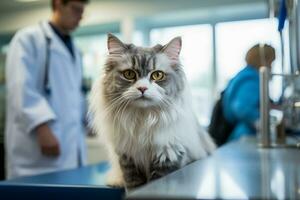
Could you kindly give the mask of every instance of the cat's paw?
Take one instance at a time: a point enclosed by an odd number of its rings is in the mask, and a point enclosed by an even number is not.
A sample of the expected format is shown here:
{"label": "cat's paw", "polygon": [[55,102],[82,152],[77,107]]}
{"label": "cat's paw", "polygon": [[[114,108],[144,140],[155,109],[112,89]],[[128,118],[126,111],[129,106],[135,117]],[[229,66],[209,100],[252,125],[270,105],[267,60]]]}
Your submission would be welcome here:
{"label": "cat's paw", "polygon": [[122,174],[120,174],[120,173],[113,170],[112,170],[108,172],[106,178],[106,185],[112,187],[122,188],[126,186],[125,185]]}
{"label": "cat's paw", "polygon": [[161,150],[157,152],[157,156],[154,162],[154,163],[159,165],[160,164],[166,165],[171,164],[171,165],[175,163],[180,164],[180,163],[185,152],[184,148],[180,145],[176,145],[176,146],[165,147],[160,149]]}
{"label": "cat's paw", "polygon": [[175,148],[175,146],[169,146],[170,147],[166,147],[159,149],[161,150],[157,152],[157,154],[155,158],[152,162],[150,168],[150,180],[153,180],[161,177],[180,168],[182,164],[183,159],[185,152],[184,148],[181,146],[176,146],[178,148]]}

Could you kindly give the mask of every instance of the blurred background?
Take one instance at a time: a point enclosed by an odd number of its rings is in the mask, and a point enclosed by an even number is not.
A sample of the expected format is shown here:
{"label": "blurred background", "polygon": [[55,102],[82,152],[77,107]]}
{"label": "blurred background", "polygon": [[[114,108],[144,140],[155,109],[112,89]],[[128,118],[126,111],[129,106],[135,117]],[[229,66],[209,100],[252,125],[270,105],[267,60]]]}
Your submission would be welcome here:
{"label": "blurred background", "polygon": [[[273,0],[151,0],[91,0],[86,10],[85,15],[80,27],[74,34],[75,41],[83,53],[84,75],[85,85],[90,86],[97,77],[103,65],[107,51],[106,40],[108,31],[114,34],[127,43],[133,43],[139,46],[152,46],[158,43],[164,44],[176,36],[182,36],[183,44],[181,59],[192,90],[195,111],[200,122],[204,127],[208,127],[212,108],[216,99],[228,82],[245,64],[245,52],[256,43],[267,43],[276,48],[277,56],[273,68],[274,72],[280,73],[282,60],[288,65],[289,59],[281,57],[280,35],[277,30],[278,22],[275,16],[280,1]],[[0,13],[0,116],[0,132],[4,130],[5,101],[5,83],[4,70],[5,58],[9,43],[16,30],[49,18],[51,12],[48,0],[1,0]],[[95,136],[87,138],[89,150],[89,163],[96,163],[106,158],[101,146],[101,141]],[[283,40],[288,41],[288,34],[283,31]],[[286,44],[284,48],[287,56],[289,48]],[[272,94],[277,94],[275,89]]]}

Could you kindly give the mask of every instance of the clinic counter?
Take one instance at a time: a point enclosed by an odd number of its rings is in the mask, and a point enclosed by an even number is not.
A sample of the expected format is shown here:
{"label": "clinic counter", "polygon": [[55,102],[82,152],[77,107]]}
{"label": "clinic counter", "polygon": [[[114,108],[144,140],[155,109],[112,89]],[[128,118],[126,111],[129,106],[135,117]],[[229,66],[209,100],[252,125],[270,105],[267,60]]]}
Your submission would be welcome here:
{"label": "clinic counter", "polygon": [[18,178],[5,181],[0,181],[0,200],[18,200],[22,199],[39,200],[66,200],[70,199],[75,200],[119,200],[124,198],[124,189],[112,188],[105,186],[105,176],[109,168],[109,163],[104,162],[97,164],[83,167],[76,169],[62,171],[27,177]]}
{"label": "clinic counter", "polygon": [[41,199],[45,200],[60,199],[110,200],[125,199],[131,200],[146,199],[300,199],[300,162],[299,149],[258,149],[255,140],[249,139],[227,144],[215,151],[211,156],[193,163],[162,178],[128,192],[126,196],[123,189],[105,187],[104,182],[105,176],[110,166],[106,163],[102,163],[81,168],[35,176],[21,178],[0,182],[0,199],[7,199],[11,200],[18,199]]}
{"label": "clinic counter", "polygon": [[257,147],[255,138],[248,138],[237,142],[230,143],[220,148],[211,156],[205,159],[197,161],[169,175],[142,187],[126,195],[128,200],[163,199],[256,199],[300,199],[300,149],[292,148],[261,149]]}

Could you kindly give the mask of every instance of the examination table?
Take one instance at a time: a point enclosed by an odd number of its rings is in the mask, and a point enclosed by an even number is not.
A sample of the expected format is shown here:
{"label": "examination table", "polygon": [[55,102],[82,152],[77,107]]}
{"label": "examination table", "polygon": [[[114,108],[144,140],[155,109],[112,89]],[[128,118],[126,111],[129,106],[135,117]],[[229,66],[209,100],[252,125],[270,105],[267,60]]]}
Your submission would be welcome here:
{"label": "examination table", "polygon": [[244,199],[300,199],[300,153],[299,149],[293,148],[281,148],[265,149],[257,148],[255,138],[251,138],[227,144],[223,146],[210,156],[204,159],[195,162],[162,178],[147,184],[129,192],[125,195],[124,189],[111,188],[104,186],[104,178],[109,166],[107,163],[102,163],[77,169],[58,172],[41,175],[10,180],[0,182],[0,199],[6,200],[17,199],[40,199],[45,200],[62,199],[109,200],[126,199],[130,200],[137,199]]}

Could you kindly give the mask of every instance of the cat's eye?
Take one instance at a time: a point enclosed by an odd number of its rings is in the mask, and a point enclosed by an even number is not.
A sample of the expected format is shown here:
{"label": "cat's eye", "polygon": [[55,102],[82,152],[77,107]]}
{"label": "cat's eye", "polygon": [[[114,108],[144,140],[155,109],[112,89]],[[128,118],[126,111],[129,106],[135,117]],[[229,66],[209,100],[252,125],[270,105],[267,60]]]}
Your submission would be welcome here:
{"label": "cat's eye", "polygon": [[137,75],[136,76],[136,72],[133,70],[126,70],[122,72],[122,73],[125,79],[126,78],[128,80],[135,80]]}
{"label": "cat's eye", "polygon": [[159,81],[164,80],[165,76],[165,73],[162,71],[154,71],[151,75],[151,79],[155,81]]}

